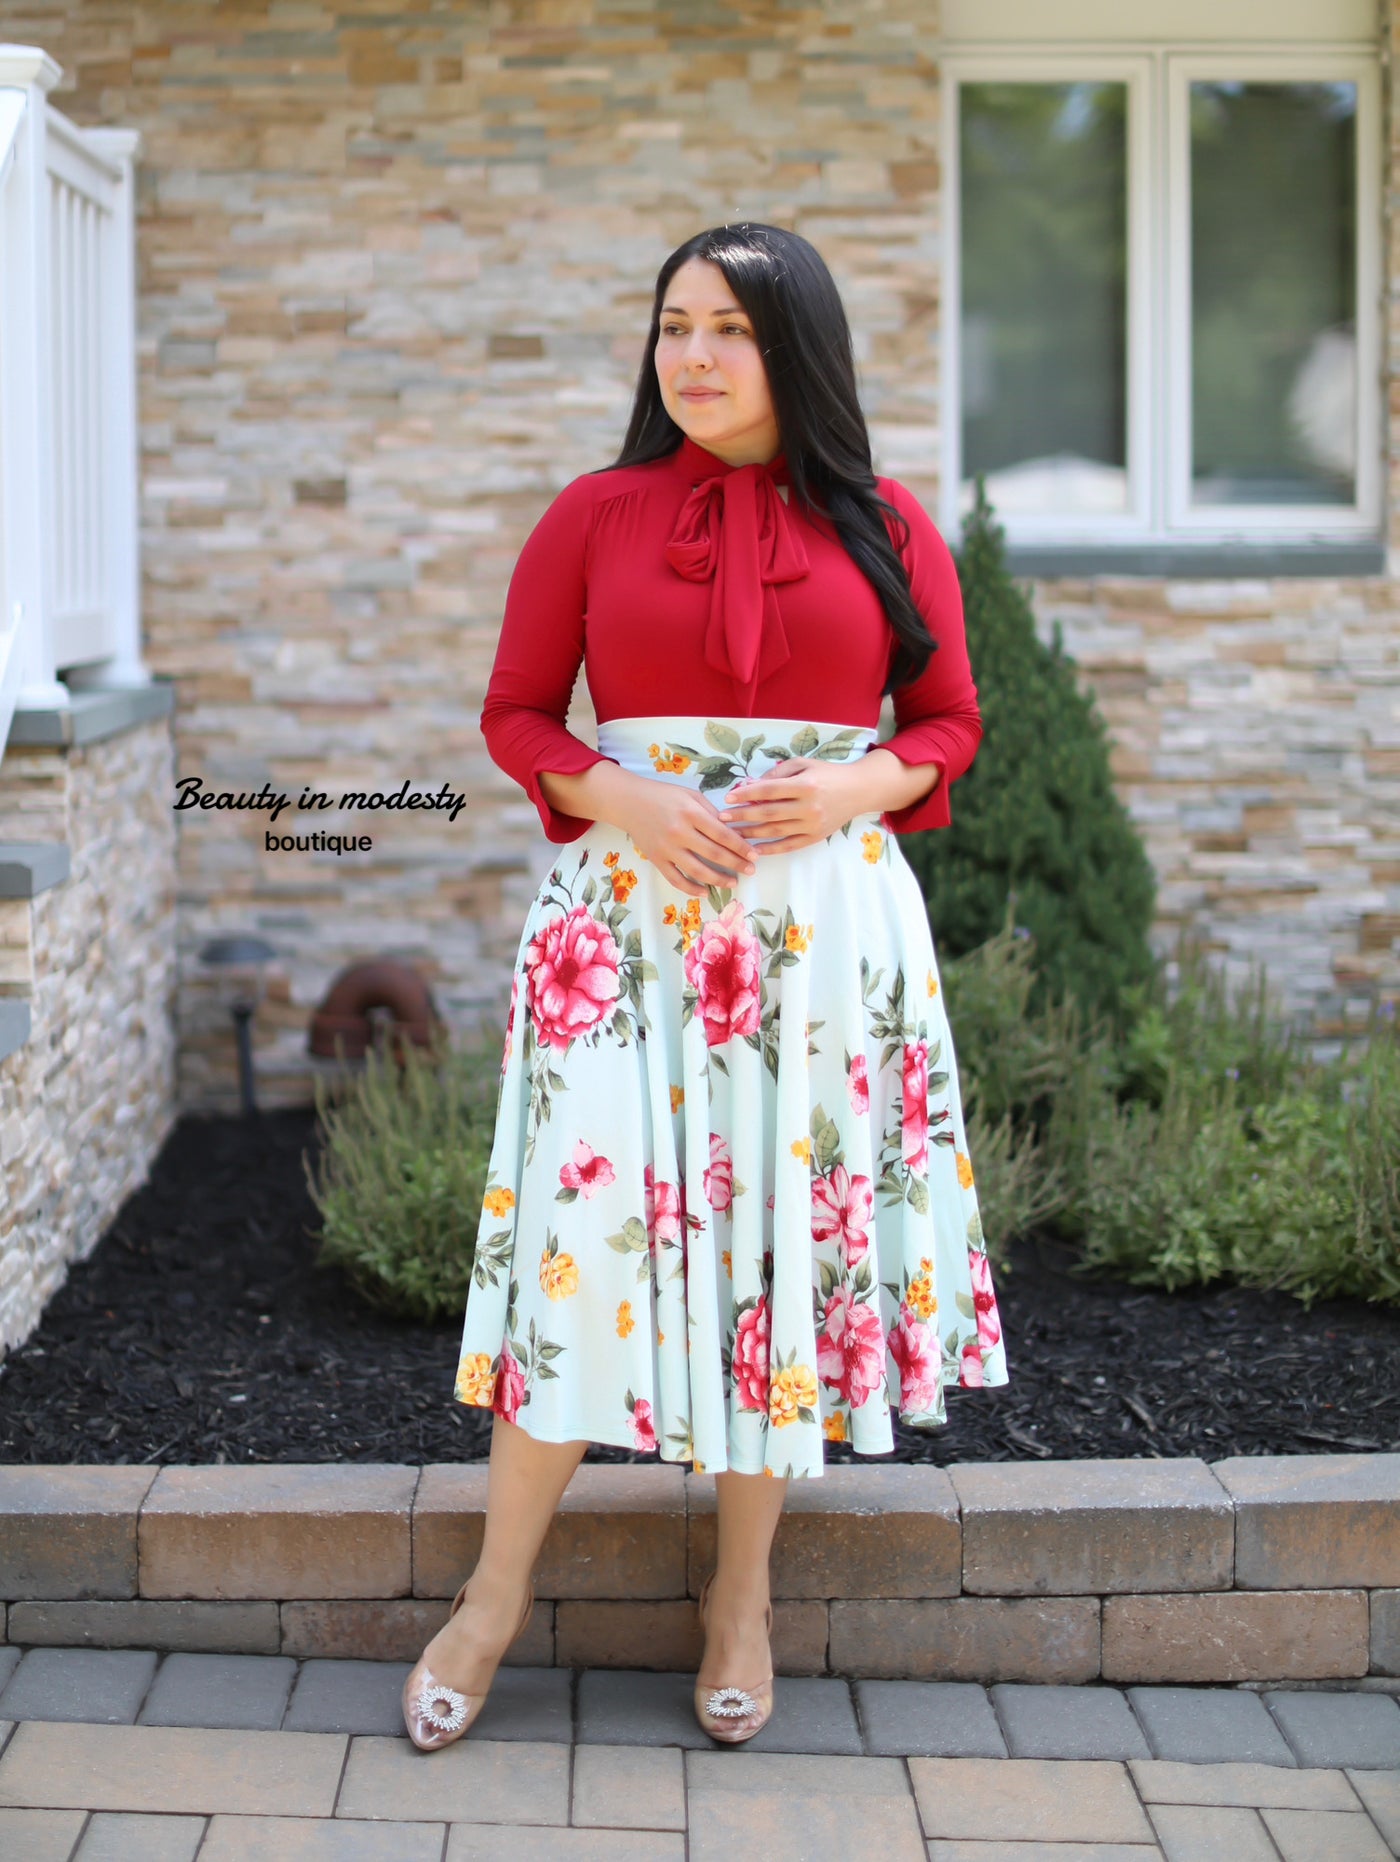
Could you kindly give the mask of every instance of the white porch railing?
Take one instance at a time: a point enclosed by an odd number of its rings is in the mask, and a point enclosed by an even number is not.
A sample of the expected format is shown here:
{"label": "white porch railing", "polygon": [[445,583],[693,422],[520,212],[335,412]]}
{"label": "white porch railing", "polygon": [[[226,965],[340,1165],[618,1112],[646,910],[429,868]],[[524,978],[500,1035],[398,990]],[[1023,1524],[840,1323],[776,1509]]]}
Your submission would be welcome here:
{"label": "white porch railing", "polygon": [[132,130],[79,128],[49,104],[47,95],[62,73],[40,48],[0,44],[0,754],[17,706],[64,706],[71,687],[149,684],[140,656],[134,289],[134,160],[141,138]]}

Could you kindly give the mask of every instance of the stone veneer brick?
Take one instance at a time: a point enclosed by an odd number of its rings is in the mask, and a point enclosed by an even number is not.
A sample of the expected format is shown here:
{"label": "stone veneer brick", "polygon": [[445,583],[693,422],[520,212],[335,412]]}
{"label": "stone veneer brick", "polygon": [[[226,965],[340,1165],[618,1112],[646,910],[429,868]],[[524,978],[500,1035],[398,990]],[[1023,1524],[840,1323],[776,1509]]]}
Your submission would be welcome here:
{"label": "stone veneer brick", "polygon": [[[775,1535],[770,1566],[772,1595],[776,1598],[927,1597],[956,1595],[960,1589],[962,1537],[957,1495],[947,1472],[933,1466],[851,1466],[829,1467],[819,1482],[791,1482]],[[712,1477],[687,1477],[689,1528],[688,1586],[695,1596],[716,1560],[715,1484]]]}
{"label": "stone veneer brick", "polygon": [[136,1597],[138,1582],[137,1511],[156,1478],[155,1468],[37,1465],[0,1467],[0,1593],[9,1603],[27,1599],[123,1599]]}
{"label": "stone veneer brick", "polygon": [[[106,738],[60,750],[9,744],[0,763],[0,840],[66,843],[71,863],[69,878],[29,899],[7,902],[5,937],[26,943],[23,973],[8,971],[0,993],[29,1001],[32,1027],[29,1041],[0,1061],[0,1355],[29,1336],[72,1263],[88,1258],[124,1201],[144,1180],[175,1118],[175,827],[170,811],[173,773],[171,721],[163,716]],[[82,1432],[72,1442],[77,1460],[92,1435]],[[106,1427],[96,1411],[84,1421],[90,1429]]]}
{"label": "stone veneer brick", "polygon": [[1400,1453],[1233,1457],[1212,1464],[1212,1472],[1233,1499],[1236,1521],[1236,1584],[1249,1588],[1400,1587]]}
{"label": "stone veneer brick", "polygon": [[1124,1459],[954,1465],[949,1472],[962,1512],[962,1591],[1000,1595],[1215,1589],[1232,1582],[1234,1519],[1229,1498],[1204,1462],[1188,1456],[1180,1459]]}
{"label": "stone veneer brick", "polygon": [[1227,1682],[1361,1676],[1368,1671],[1368,1612],[1366,1592],[1357,1590],[1247,1592],[1236,1590],[1175,1596],[1106,1596],[1103,1601],[1103,1676],[1106,1681],[1145,1683]]}
{"label": "stone veneer brick", "polygon": [[139,1524],[140,1588],[144,1597],[260,1598],[403,1597],[411,1593],[410,1517],[419,1468],[394,1465],[269,1464],[264,1466],[166,1467],[160,1471],[142,1509]]}

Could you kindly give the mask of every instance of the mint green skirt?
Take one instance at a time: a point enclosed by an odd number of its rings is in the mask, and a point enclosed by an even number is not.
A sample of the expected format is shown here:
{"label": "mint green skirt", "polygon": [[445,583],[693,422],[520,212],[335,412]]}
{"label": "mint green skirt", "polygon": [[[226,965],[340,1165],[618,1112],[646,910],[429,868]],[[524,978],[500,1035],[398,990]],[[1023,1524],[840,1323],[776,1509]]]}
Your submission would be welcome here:
{"label": "mint green skirt", "polygon": [[[694,1464],[695,1470],[820,1476],[827,1440],[873,1456],[894,1451],[892,1414],[925,1429],[946,1423],[945,1388],[1005,1385],[1009,1373],[963,1119],[954,1051],[924,899],[898,843],[874,813],[857,816],[817,846],[757,857],[757,871],[690,896],[663,879],[625,831],[599,821],[554,854],[528,910],[516,957],[487,1185],[479,1218],[453,1400],[495,1410],[540,1440],[603,1442]],[[730,784],[794,755],[853,761],[875,745],[876,729],[790,719],[681,716],[616,718],[599,726],[599,748],[629,770],[699,788],[721,808]]]}

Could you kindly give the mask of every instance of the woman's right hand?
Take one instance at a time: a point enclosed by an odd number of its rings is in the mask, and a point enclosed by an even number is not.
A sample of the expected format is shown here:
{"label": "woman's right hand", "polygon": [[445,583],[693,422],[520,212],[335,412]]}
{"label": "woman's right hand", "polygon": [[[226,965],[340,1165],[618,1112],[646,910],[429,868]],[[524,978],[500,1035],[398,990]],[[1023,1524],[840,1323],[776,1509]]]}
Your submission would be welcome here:
{"label": "woman's right hand", "polygon": [[702,893],[711,885],[729,886],[738,873],[756,871],[756,857],[747,839],[720,819],[720,810],[699,790],[642,777],[628,795],[624,818],[618,823],[668,882],[690,896]]}

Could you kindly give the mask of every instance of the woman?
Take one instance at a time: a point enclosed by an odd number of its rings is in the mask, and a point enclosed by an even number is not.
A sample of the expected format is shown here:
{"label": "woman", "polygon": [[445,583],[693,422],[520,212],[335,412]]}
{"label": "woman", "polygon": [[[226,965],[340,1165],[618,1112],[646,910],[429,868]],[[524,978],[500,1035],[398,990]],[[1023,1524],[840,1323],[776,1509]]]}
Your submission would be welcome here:
{"label": "woman", "polygon": [[[430,1749],[461,1737],[477,1716],[501,1655],[529,1618],[532,1569],[553,1513],[590,1439],[688,1461],[717,1480],[718,1564],[699,1601],[706,1638],[695,1712],[714,1738],[751,1738],[772,1711],[768,1556],[789,1477],[820,1476],[826,1439],[868,1455],[893,1451],[892,1404],[915,1427],[945,1423],[944,1386],[1008,1382],[926,906],[894,835],[949,825],[948,785],[971,764],[981,731],[954,562],[930,519],[902,484],[873,476],[845,314],[831,274],[811,244],[781,228],[741,222],[692,237],[662,266],[630,427],[618,461],[567,484],[532,531],[516,566],[481,722],[492,758],[526,789],[559,853],[531,903],[517,952],[494,1137],[454,1397],[495,1412],[480,1562],[404,1687],[404,1715],[415,1743]],[[595,751],[563,724],[581,659],[600,724]],[[882,694],[893,690],[897,733],[875,747]]]}

